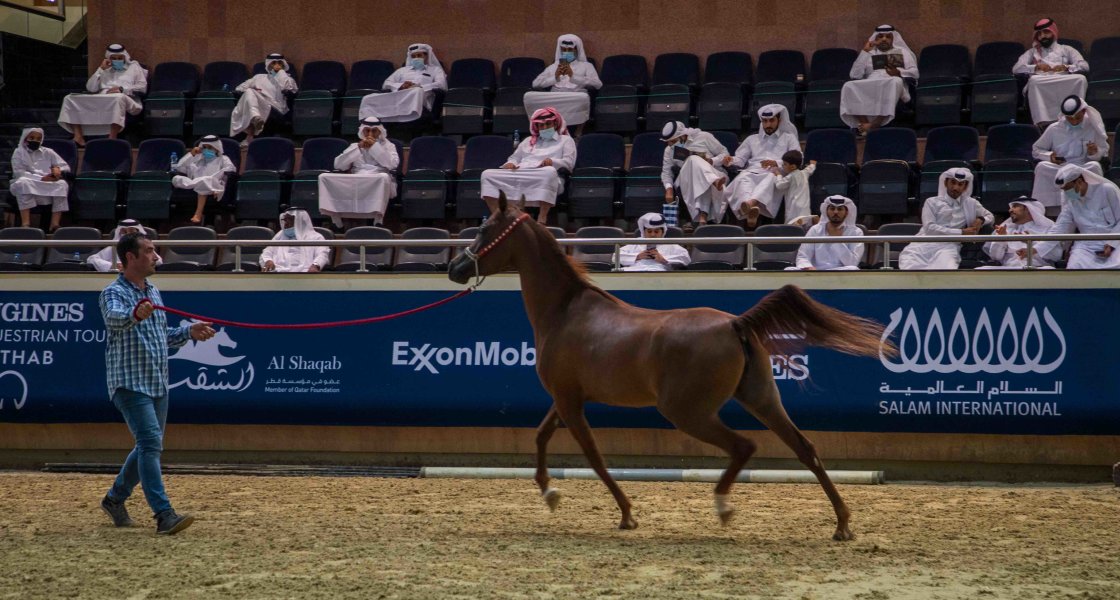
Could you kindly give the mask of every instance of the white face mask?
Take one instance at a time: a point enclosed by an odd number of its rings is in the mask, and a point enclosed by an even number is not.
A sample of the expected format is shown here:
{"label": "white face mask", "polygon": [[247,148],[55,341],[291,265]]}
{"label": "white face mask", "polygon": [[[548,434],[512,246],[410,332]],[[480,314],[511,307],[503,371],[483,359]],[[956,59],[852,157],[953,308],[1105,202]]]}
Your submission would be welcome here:
{"label": "white face mask", "polygon": [[1068,190],[1064,190],[1064,195],[1067,201],[1073,201],[1080,200],[1081,196],[1075,187]]}
{"label": "white face mask", "polygon": [[548,128],[546,129],[540,129],[538,133],[541,139],[548,141],[553,140],[556,136],[556,130],[553,128]]}

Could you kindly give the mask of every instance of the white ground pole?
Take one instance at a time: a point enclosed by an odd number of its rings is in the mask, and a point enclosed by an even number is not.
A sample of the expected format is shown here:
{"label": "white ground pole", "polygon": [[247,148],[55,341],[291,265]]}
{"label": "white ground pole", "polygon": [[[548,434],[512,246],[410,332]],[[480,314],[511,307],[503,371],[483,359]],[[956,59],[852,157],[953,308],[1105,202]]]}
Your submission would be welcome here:
{"label": "white ground pole", "polygon": [[[608,469],[611,476],[618,481],[676,482],[717,482],[724,471],[718,469]],[[533,468],[445,467],[429,467],[421,467],[420,476],[426,478],[495,479],[533,479],[537,470]],[[816,476],[808,470],[762,470],[742,469],[735,481],[741,483],[818,483]],[[832,481],[838,484],[873,485],[886,483],[884,471],[852,471],[838,470],[827,472]],[[556,479],[599,479],[594,470],[587,468],[551,468],[549,472],[550,477]]]}

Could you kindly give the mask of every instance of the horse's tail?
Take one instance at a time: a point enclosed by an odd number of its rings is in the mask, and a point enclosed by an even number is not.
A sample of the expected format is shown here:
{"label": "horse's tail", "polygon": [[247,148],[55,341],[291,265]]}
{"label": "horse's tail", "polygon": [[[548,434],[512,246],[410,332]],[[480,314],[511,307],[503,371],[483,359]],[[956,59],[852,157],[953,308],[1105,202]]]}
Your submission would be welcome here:
{"label": "horse's tail", "polygon": [[786,285],[766,296],[753,307],[735,319],[734,326],[745,347],[749,348],[752,335],[769,354],[786,354],[808,345],[825,347],[849,354],[866,356],[892,355],[898,351],[889,340],[882,340],[883,327],[879,323],[831,308],[814,300],[798,286]]}

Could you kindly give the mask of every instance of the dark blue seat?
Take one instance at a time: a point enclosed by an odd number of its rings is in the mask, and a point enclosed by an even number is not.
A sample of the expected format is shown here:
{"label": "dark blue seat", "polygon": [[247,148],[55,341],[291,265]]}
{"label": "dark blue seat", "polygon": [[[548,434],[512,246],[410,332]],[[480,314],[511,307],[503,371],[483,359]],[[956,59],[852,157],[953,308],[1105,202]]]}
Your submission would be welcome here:
{"label": "dark blue seat", "polygon": [[274,171],[290,175],[294,167],[294,145],[292,141],[284,138],[256,138],[250,144],[246,152],[245,172],[260,170]]}
{"label": "dark blue seat", "polygon": [[55,151],[69,165],[70,171],[71,178],[77,173],[78,165],[78,151],[77,146],[72,140],[47,138],[43,140],[42,145]]}
{"label": "dark blue seat", "polygon": [[485,123],[491,112],[491,96],[496,86],[495,69],[493,61],[479,58],[457,59],[452,65],[448,78],[448,90],[443,100],[441,116],[443,134],[478,134],[484,131]]}
{"label": "dark blue seat", "polygon": [[194,64],[185,62],[167,62],[156,65],[149,83],[149,90],[144,102],[144,121],[148,136],[184,136],[184,125],[186,120],[188,99],[196,95],[199,89],[200,79],[198,68]]}
{"label": "dark blue seat", "polygon": [[322,216],[319,210],[318,193],[318,175],[334,171],[334,160],[351,144],[346,139],[332,137],[315,137],[304,141],[298,170],[291,183],[289,206],[305,208],[312,219],[320,219]]}
{"label": "dark blue seat", "polygon": [[444,218],[458,161],[458,144],[452,138],[437,136],[422,136],[412,140],[410,149],[407,169],[400,194],[402,206],[402,219],[440,219]]}
{"label": "dark blue seat", "polygon": [[531,88],[534,80],[543,72],[547,65],[544,60],[532,57],[512,57],[504,60],[500,66],[498,87],[514,87]]}
{"label": "dark blue seat", "polygon": [[135,161],[135,172],[156,171],[167,175],[171,170],[172,166],[170,162],[172,152],[180,159],[186,154],[185,144],[180,140],[168,138],[153,138],[142,141],[139,145]]}
{"label": "dark blue seat", "polygon": [[823,48],[815,51],[811,56],[809,74],[809,81],[847,81],[852,67],[859,54],[856,50],[849,48]]}
{"label": "dark blue seat", "polygon": [[496,87],[495,66],[492,60],[481,58],[468,58],[457,60],[452,63],[451,70],[448,75],[448,88],[479,88],[491,91]]}
{"label": "dark blue seat", "polygon": [[179,139],[159,138],[143,140],[138,148],[135,165],[135,173],[129,178],[126,205],[126,215],[131,218],[146,220],[165,220],[170,217],[171,201],[173,190],[171,182],[171,154],[181,159],[187,151],[184,145]]}
{"label": "dark blue seat", "polygon": [[992,127],[988,130],[984,162],[1000,159],[1032,159],[1033,145],[1040,135],[1036,126],[1025,124],[1005,124]]}
{"label": "dark blue seat", "polygon": [[568,191],[568,215],[573,218],[608,218],[613,216],[614,207],[619,181],[624,172],[625,156],[625,146],[622,136],[610,133],[584,134],[579,140],[577,148],[577,160],[574,166]]}
{"label": "dark blue seat", "polygon": [[687,86],[690,90],[695,91],[700,85],[700,64],[699,59],[695,54],[687,53],[665,53],[657,56],[654,63],[652,81],[653,86],[664,84],[678,84]]}
{"label": "dark blue seat", "polygon": [[1070,47],[1076,50],[1081,53],[1084,58],[1085,52],[1084,44],[1080,40],[1074,39],[1060,38],[1059,43]]}
{"label": "dark blue seat", "polygon": [[464,152],[463,168],[456,189],[456,219],[485,219],[491,213],[482,198],[480,180],[482,171],[499,167],[506,162],[513,150],[513,145],[508,137],[496,135],[482,135],[472,137],[467,141]]}
{"label": "dark blue seat", "polygon": [[804,79],[807,72],[804,54],[798,50],[771,50],[760,54],[755,75],[757,82],[780,82],[797,83],[799,74]]}
{"label": "dark blue seat", "polygon": [[128,141],[121,139],[94,139],[87,143],[81,163],[80,171],[75,181],[75,198],[74,217],[80,220],[110,220],[115,218],[118,199],[122,188],[121,179],[128,176],[132,169],[132,148]]}
{"label": "dark blue seat", "polygon": [[1095,39],[1090,47],[1091,66],[1094,73],[1098,71],[1120,70],[1120,36],[1114,36],[1112,37],[1104,37]]}
{"label": "dark blue seat", "polygon": [[972,76],[972,67],[968,49],[964,46],[955,44],[940,44],[923,47],[919,54],[918,61],[919,72],[923,80],[927,77],[955,77],[965,81]]}
{"label": "dark blue seat", "polygon": [[230,61],[210,62],[204,67],[200,91],[193,103],[192,118],[192,132],[196,137],[209,134],[228,135],[231,115],[236,103],[235,88],[249,78],[249,71],[243,63]]}
{"label": "dark blue seat", "polygon": [[911,167],[905,161],[888,159],[867,161],[865,149],[865,159],[861,167],[858,187],[859,191],[857,204],[860,214],[902,216],[907,214],[910,184],[912,179]]}
{"label": "dark blue seat", "polygon": [[872,130],[867,134],[863,157],[863,163],[878,160],[901,160],[910,163],[917,163],[917,136],[913,129],[897,127],[885,127]]}
{"label": "dark blue seat", "polygon": [[294,145],[289,139],[273,137],[271,138],[256,138],[249,145],[245,160],[245,170],[239,179],[236,210],[238,219],[272,220],[276,219],[288,188],[287,183],[295,166]]}
{"label": "dark blue seat", "polygon": [[752,57],[748,52],[727,51],[709,54],[705,63],[704,79],[705,83],[733,83],[748,87],[753,83],[754,79]]}
{"label": "dark blue seat", "polygon": [[961,110],[964,105],[964,85],[971,80],[972,70],[968,49],[963,46],[951,44],[924,47],[919,56],[919,70],[921,77],[916,89],[915,110],[915,124],[920,126],[925,125],[955,125],[961,122]]}
{"label": "dark blue seat", "polygon": [[702,86],[697,105],[698,126],[704,130],[720,129],[727,130],[740,130],[743,125],[743,84],[728,82],[708,82]]}
{"label": "dark blue seat", "polygon": [[649,212],[661,212],[664,201],[664,188],[660,180],[664,152],[666,147],[658,132],[645,132],[634,136],[631,149],[629,168],[623,191],[623,216],[628,219],[637,217]]}
{"label": "dark blue seat", "polygon": [[807,134],[804,151],[805,161],[815,160],[821,163],[836,163],[855,166],[857,155],[857,151],[855,135],[850,129],[844,128],[842,129],[820,129],[811,131]]}
{"label": "dark blue seat", "polygon": [[1017,42],[1002,41],[984,43],[976,48],[974,63],[974,74],[979,75],[1010,75],[1014,65],[1025,50],[1024,44]]}
{"label": "dark blue seat", "polygon": [[1097,109],[1105,123],[1107,128],[1111,128],[1120,122],[1120,36],[1099,38],[1092,43],[1090,52],[1092,69],[1086,97],[1087,103]]}
{"label": "dark blue seat", "polygon": [[922,163],[944,160],[978,161],[979,156],[979,135],[976,129],[968,126],[946,126],[932,129],[928,133]]}
{"label": "dark blue seat", "polygon": [[201,85],[201,91],[231,91],[249,78],[249,72],[244,63],[229,61],[218,61],[209,63],[204,66]]}
{"label": "dark blue seat", "polygon": [[364,60],[354,62],[351,66],[348,89],[358,89],[381,90],[384,82],[396,69],[393,63],[385,60]]}
{"label": "dark blue seat", "polygon": [[810,206],[812,214],[819,214],[821,202],[826,198],[833,195],[841,195],[853,198],[852,189],[852,184],[855,179],[854,171],[846,164],[838,162],[822,162],[818,160],[813,173],[809,178]]}
{"label": "dark blue seat", "polygon": [[669,83],[651,86],[650,94],[647,98],[645,112],[646,118],[645,131],[660,131],[665,123],[672,121],[690,122],[691,110],[691,95],[687,85]]}
{"label": "dark blue seat", "polygon": [[335,61],[311,61],[304,66],[300,87],[301,91],[320,90],[329,92],[334,95],[338,95],[344,92],[347,87],[346,80],[346,68],[342,63]]}
{"label": "dark blue seat", "polygon": [[644,132],[633,137],[629,165],[630,170],[640,167],[655,167],[660,170],[663,162],[663,154],[666,147],[665,142],[661,140],[659,132]]}
{"label": "dark blue seat", "polygon": [[178,92],[186,96],[192,96],[198,92],[200,84],[200,74],[197,66],[188,62],[166,62],[157,64],[149,81],[148,93],[161,92]]}
{"label": "dark blue seat", "polygon": [[1009,202],[1021,196],[1031,196],[1034,183],[1033,161],[1023,158],[991,158],[990,136],[989,144],[979,186],[974,185],[974,189],[979,187],[981,204],[994,213],[1007,213]]}
{"label": "dark blue seat", "polygon": [[605,57],[599,79],[606,85],[624,85],[633,86],[642,92],[649,87],[649,74],[647,62],[644,56],[634,55],[614,55]]}
{"label": "dark blue seat", "polygon": [[733,131],[710,131],[709,133],[711,134],[725,147],[729,154],[733,156],[740,143],[737,132]]}
{"label": "dark blue seat", "polygon": [[305,65],[300,89],[293,102],[291,114],[293,135],[302,136],[328,136],[334,131],[335,121],[335,97],[346,91],[346,70],[342,63],[335,61],[313,61]]}
{"label": "dark blue seat", "polygon": [[1017,78],[1010,72],[1020,56],[1025,50],[1023,44],[1016,42],[988,42],[977,47],[974,60],[974,70],[975,76],[972,88],[971,109],[971,122],[975,124],[1007,123],[1016,117],[1020,103],[1020,92],[1025,78]]}

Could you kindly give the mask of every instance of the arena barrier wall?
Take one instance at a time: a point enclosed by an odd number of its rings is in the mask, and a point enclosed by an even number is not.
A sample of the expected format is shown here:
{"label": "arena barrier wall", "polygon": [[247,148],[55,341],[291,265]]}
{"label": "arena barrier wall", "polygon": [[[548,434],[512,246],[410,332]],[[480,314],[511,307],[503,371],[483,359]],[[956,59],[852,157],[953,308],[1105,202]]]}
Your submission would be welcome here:
{"label": "arena barrier wall", "polygon": [[[856,358],[817,348],[772,358],[774,374],[790,415],[828,457],[1104,465],[1120,456],[1120,385],[1110,350],[1120,338],[1120,278],[1108,272],[972,272],[950,273],[855,272],[851,273],[597,274],[594,280],[629,303],[655,309],[707,306],[739,314],[780,284],[797,283],[828,305],[882,322],[902,349],[899,358]],[[352,328],[298,331],[221,328],[214,339],[173,350],[170,361],[171,407],[167,449],[467,453],[530,453],[534,430],[551,402],[536,377],[534,341],[514,276],[490,277],[480,291],[447,305],[398,320]],[[97,301],[110,276],[90,274],[37,274],[33,276],[0,275],[0,450],[125,448],[130,444],[127,432],[107,397],[104,369],[105,332]],[[279,323],[342,320],[397,312],[441,299],[461,289],[441,275],[347,274],[290,275],[162,274],[153,278],[170,307],[237,321]],[[718,456],[720,452],[674,433],[654,409],[623,409],[590,404],[587,414],[609,454]],[[760,456],[792,456],[734,401],[721,411],[726,422],[760,440]],[[566,436],[558,436],[555,452],[579,452]]]}

